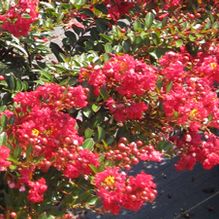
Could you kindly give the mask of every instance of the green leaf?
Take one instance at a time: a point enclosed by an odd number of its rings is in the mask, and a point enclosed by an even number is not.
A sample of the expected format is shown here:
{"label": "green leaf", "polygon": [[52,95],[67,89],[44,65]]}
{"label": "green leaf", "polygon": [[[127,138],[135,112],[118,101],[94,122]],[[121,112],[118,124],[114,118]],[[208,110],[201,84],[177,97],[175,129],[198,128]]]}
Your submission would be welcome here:
{"label": "green leaf", "polygon": [[107,145],[111,145],[115,140],[116,139],[112,136],[111,135],[108,139],[107,137],[106,143]]}
{"label": "green leaf", "polygon": [[98,31],[102,33],[106,31],[108,27],[108,23],[106,19],[103,19],[100,18],[96,19],[96,26]]}
{"label": "green leaf", "polygon": [[50,48],[53,53],[56,57],[59,62],[63,62],[64,60],[62,56],[64,52],[63,51],[61,47],[56,43],[55,42],[51,42],[50,44]]}
{"label": "green leaf", "polygon": [[106,43],[104,46],[105,52],[107,53],[111,53],[112,51],[112,47],[111,43]]}
{"label": "green leaf", "polygon": [[5,145],[6,141],[6,133],[4,132],[3,131],[0,135],[0,146],[3,145]]}
{"label": "green leaf", "polygon": [[83,148],[88,149],[92,151],[94,150],[94,147],[95,143],[93,139],[94,138],[89,138],[85,140],[83,145],[82,146]]}
{"label": "green leaf", "polygon": [[149,29],[153,23],[154,18],[154,14],[153,16],[152,12],[150,12],[146,15],[145,22],[145,26]]}
{"label": "green leaf", "polygon": [[10,90],[15,91],[16,89],[16,83],[15,79],[13,75],[10,75],[8,79],[8,86]]}
{"label": "green leaf", "polygon": [[24,13],[23,15],[22,13],[22,17],[28,19],[32,18],[31,17],[28,13]]}
{"label": "green leaf", "polygon": [[173,85],[173,84],[172,80],[167,86],[166,88],[166,92],[169,93]]}
{"label": "green leaf", "polygon": [[92,107],[91,107],[94,113],[95,111],[95,113],[98,112],[101,107],[102,106],[95,105],[97,104],[92,104]]}
{"label": "green leaf", "polygon": [[53,79],[53,77],[48,71],[44,70],[40,72],[40,80],[44,82],[51,82]]}
{"label": "green leaf", "polygon": [[167,151],[171,150],[173,146],[170,142],[166,141],[163,141],[159,142],[157,149],[161,151],[162,150]]}
{"label": "green leaf", "polygon": [[[131,44],[129,40],[125,40],[127,41],[123,41],[123,43],[122,43],[124,51],[127,53],[129,52],[131,48]],[[139,37],[134,40],[137,41],[137,40]],[[136,42],[135,42],[136,44],[138,43]]]}
{"label": "green leaf", "polygon": [[153,50],[154,51],[149,52],[150,55],[156,59],[158,59],[168,51],[170,50],[166,48],[157,48]]}
{"label": "green leaf", "polygon": [[100,140],[104,139],[105,135],[105,131],[104,130],[101,126],[97,126],[98,132],[98,141],[102,141]]}
{"label": "green leaf", "polygon": [[84,109],[83,110],[83,115],[87,118],[89,118],[90,117],[92,112],[90,108],[88,107]]}
{"label": "green leaf", "polygon": [[1,127],[4,128],[6,127],[7,121],[7,116],[3,114],[1,117],[1,121],[0,119],[1,123]]}
{"label": "green leaf", "polygon": [[13,152],[13,158],[17,159],[20,155],[22,151],[21,147],[20,146],[16,146],[15,150]]}
{"label": "green leaf", "polygon": [[17,166],[15,165],[10,165],[9,167],[11,171],[13,171],[17,169]]}
{"label": "green leaf", "polygon": [[0,85],[6,87],[7,87],[8,84],[7,83],[4,79],[3,81],[0,81]]}
{"label": "green leaf", "polygon": [[94,206],[96,205],[99,200],[99,198],[98,197],[94,197],[88,201],[88,204]]}
{"label": "green leaf", "polygon": [[88,127],[85,131],[84,136],[85,134],[85,138],[89,138],[92,137],[93,133],[94,135],[94,130],[89,128]]}
{"label": "green leaf", "polygon": [[94,173],[97,173],[98,172],[98,168],[91,164],[89,166]]}
{"label": "green leaf", "polygon": [[101,33],[100,36],[106,40],[110,42],[112,42],[112,40],[111,36],[106,35]]}
{"label": "green leaf", "polygon": [[32,146],[31,145],[27,148],[26,155],[27,160],[28,159],[32,152]]}
{"label": "green leaf", "polygon": [[105,88],[101,88],[100,90],[100,94],[103,99],[105,100],[109,98],[109,96],[106,89]]}
{"label": "green leaf", "polygon": [[191,34],[189,35],[189,39],[192,43],[193,42],[196,40],[196,37]]}
{"label": "green leaf", "polygon": [[[105,14],[109,13],[108,12],[108,11],[104,4],[99,4],[95,5],[95,8],[99,10],[101,12]],[[97,2],[97,1],[96,0],[96,2]]]}
{"label": "green leaf", "polygon": [[178,48],[182,46],[183,44],[183,40],[182,39],[178,39],[176,42],[176,47],[178,47]]}
{"label": "green leaf", "polygon": [[18,160],[17,160],[10,156],[8,159],[10,161],[14,163],[15,164],[19,165],[19,164]]}
{"label": "green leaf", "polygon": [[[160,41],[160,33],[158,32],[153,33],[151,34],[153,43],[156,45],[159,45]],[[158,50],[159,52],[159,49]]]}
{"label": "green leaf", "polygon": [[71,31],[66,31],[65,34],[69,41],[69,43],[70,43],[74,45],[74,44],[77,40],[77,36],[76,33],[75,33]]}
{"label": "green leaf", "polygon": [[176,111],[174,111],[173,115],[175,119],[177,119],[179,115],[180,114]]}
{"label": "green leaf", "polygon": [[51,215],[47,215],[47,213],[43,213],[43,214],[39,216],[39,219],[55,219],[55,217]]}
{"label": "green leaf", "polygon": [[137,31],[141,31],[142,30],[142,26],[140,22],[136,20],[133,25],[134,30]]}
{"label": "green leaf", "polygon": [[16,81],[16,89],[17,93],[18,91],[22,91],[22,83],[18,78]]}

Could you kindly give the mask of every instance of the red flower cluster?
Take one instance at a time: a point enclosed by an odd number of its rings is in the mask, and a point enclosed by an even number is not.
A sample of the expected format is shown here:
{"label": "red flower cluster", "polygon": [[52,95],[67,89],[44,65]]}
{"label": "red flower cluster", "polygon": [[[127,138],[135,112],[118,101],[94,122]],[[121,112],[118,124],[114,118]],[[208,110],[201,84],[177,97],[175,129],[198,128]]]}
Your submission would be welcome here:
{"label": "red flower cluster", "polygon": [[177,7],[182,5],[182,0],[165,0],[165,7],[163,8],[168,9],[173,7]]}
{"label": "red flower cluster", "polygon": [[208,124],[213,125],[209,118],[216,120],[218,119],[219,105],[219,101],[216,92],[212,91],[212,87],[203,79],[197,78],[189,78],[184,81],[184,83],[174,83],[170,92],[163,95],[163,103],[164,109],[166,116],[177,122],[177,124],[182,125],[188,126],[194,130],[198,130],[202,126]]}
{"label": "red flower cluster", "polygon": [[[211,53],[204,54],[200,53],[195,57],[191,57],[187,52],[177,53],[169,52],[162,57],[160,61],[161,68],[160,72],[164,79],[164,88],[162,96],[163,105],[166,116],[172,121],[175,121],[177,124],[186,126],[196,130],[206,125],[216,127],[219,125],[217,121],[219,113],[219,102],[213,84],[217,79],[218,75],[219,51],[218,47],[213,47]],[[167,89],[169,85],[170,89]]]}
{"label": "red flower cluster", "polygon": [[120,171],[119,167],[107,167],[104,171],[97,174],[94,179],[94,183],[96,187],[98,194],[103,202],[104,209],[114,214],[118,214],[122,208],[127,208],[125,209],[136,211],[140,209],[145,202],[153,202],[155,198],[157,193],[155,184],[151,175],[146,174],[142,172],[136,176],[127,176],[126,173]]}
{"label": "red flower cluster", "polygon": [[109,98],[106,103],[106,105],[114,116],[115,120],[123,122],[127,120],[137,120],[143,118],[143,113],[147,110],[147,106],[143,100],[142,102],[143,97],[150,91],[151,91],[155,88],[157,77],[155,68],[135,59],[129,55],[125,55],[121,56],[115,56],[110,59],[102,68],[97,68],[81,69],[80,80],[88,80],[88,84],[92,86],[96,95],[99,95],[101,88],[106,88],[107,92],[111,94],[111,96],[115,95],[116,98]]}
{"label": "red flower cluster", "polygon": [[197,76],[204,78],[209,81],[210,84],[214,84],[212,83],[217,82],[219,83],[219,45],[215,46],[210,46],[207,51],[203,52],[199,52],[193,61],[194,62],[194,66],[193,70]]}
{"label": "red flower cluster", "polygon": [[165,53],[165,55],[159,59],[159,63],[162,68],[161,69],[159,73],[163,76],[164,76],[164,79],[167,83],[171,81],[176,81],[180,78],[183,78],[187,76],[187,72],[184,70],[185,68],[191,60],[191,58],[190,54],[185,51],[179,52],[181,53],[177,53],[170,51],[172,52],[169,52]]}
{"label": "red flower cluster", "polygon": [[113,98],[109,98],[106,102],[106,105],[111,113],[113,114],[114,118],[117,122],[124,122],[128,120],[139,120],[143,118],[143,114],[148,108],[148,106],[143,102],[136,103],[133,101],[128,101],[123,103],[121,102],[116,102]]}
{"label": "red flower cluster", "polygon": [[192,170],[197,162],[201,163],[205,169],[210,169],[215,166],[219,164],[219,138],[213,134],[204,133],[202,134],[197,132],[191,131],[187,133],[186,133],[182,136],[176,136],[172,137],[172,141],[176,144],[177,148],[178,156],[179,154],[180,158],[175,167],[179,170],[186,170],[184,169]]}
{"label": "red flower cluster", "polygon": [[[218,83],[219,67],[219,49],[217,45],[206,46],[208,48],[206,52],[200,52],[195,56],[191,56],[183,50],[179,53],[170,52],[165,54],[160,60],[161,67],[160,72],[163,78],[163,89],[161,93],[162,103],[165,114],[170,123],[174,122],[177,126],[180,125],[184,129],[186,134],[182,136],[180,134],[170,138],[176,146],[176,152],[180,157],[180,158],[176,165],[178,170],[188,169],[191,170],[197,162],[200,162],[204,168],[209,169],[218,164],[219,160],[218,151],[218,137],[209,133],[208,127],[219,128],[219,100],[214,86],[216,81]],[[205,130],[208,130],[208,134],[205,134]]]}
{"label": "red flower cluster", "polygon": [[129,11],[137,5],[143,2],[141,1],[143,0],[105,0],[104,3],[106,6],[108,10],[108,16],[115,21],[116,21],[122,16],[128,14]]}
{"label": "red flower cluster", "polygon": [[115,162],[119,167],[127,169],[130,169],[132,165],[136,165],[137,164],[141,161],[149,161],[160,162],[162,159],[162,153],[154,149],[154,147],[150,145],[144,145],[142,141],[132,142],[128,144],[128,142],[126,138],[121,138],[117,148],[114,149],[116,150],[110,150],[110,151],[106,153],[106,156],[107,160],[111,160]]}
{"label": "red flower cluster", "polygon": [[[7,127],[6,131],[11,140],[10,141],[12,151],[19,146],[21,150],[20,154],[20,158],[23,164],[18,167],[19,175],[18,180],[8,180],[9,187],[24,190],[26,186],[29,187],[28,199],[32,202],[37,203],[43,201],[43,195],[47,188],[45,180],[43,178],[37,181],[33,180],[36,171],[40,170],[44,172],[48,171],[51,166],[62,172],[65,177],[72,178],[76,178],[83,175],[91,174],[91,170],[90,165],[99,166],[98,155],[79,146],[83,144],[83,138],[79,136],[76,127],[76,120],[68,114],[63,112],[64,109],[79,108],[83,107],[87,105],[86,89],[84,89],[80,86],[76,87],[68,87],[66,88],[56,84],[47,84],[39,87],[35,91],[19,93],[14,97],[14,101],[17,103],[14,114],[6,112],[6,116],[13,119],[13,125]],[[2,166],[6,166],[10,164],[6,159],[9,153],[4,147],[2,152]],[[28,168],[24,165],[26,161]],[[28,161],[32,160],[31,165]]]}
{"label": "red flower cluster", "polygon": [[8,160],[10,153],[10,149],[8,147],[1,145],[0,148],[0,172],[2,171],[6,171],[9,166],[10,166],[11,162],[9,161]]}
{"label": "red flower cluster", "polygon": [[82,108],[86,106],[87,104],[87,97],[86,92],[87,94],[87,89],[85,89],[81,86],[73,87],[67,87],[61,86],[57,84],[49,83],[39,87],[35,90],[30,92],[21,92],[17,94],[14,98],[14,102],[19,103],[22,111],[26,111],[28,108],[36,106],[44,107],[49,107],[53,109],[55,109],[59,111],[65,109],[78,108]]}
{"label": "red flower cluster", "polygon": [[110,90],[112,90],[116,92],[120,95],[130,98],[134,96],[142,96],[147,92],[154,89],[155,87],[157,77],[155,68],[146,64],[143,62],[135,59],[129,55],[125,55],[119,56],[120,55],[112,57],[109,61],[104,64],[103,68],[99,68],[81,69],[80,79],[88,79],[89,84],[94,87],[95,94],[98,95],[101,88],[105,86]]}
{"label": "red flower cluster", "polygon": [[128,182],[126,188],[125,196],[123,200],[123,207],[129,210],[136,211],[137,211],[142,207],[145,202],[153,202],[156,197],[157,194],[156,185],[153,181],[153,177],[150,175],[143,172],[140,173],[135,176],[130,176],[128,180]]}
{"label": "red flower cluster", "polygon": [[154,67],[148,65],[141,61],[135,59],[129,55],[123,55],[121,56],[116,56],[112,58],[104,65],[102,70],[104,75],[106,76],[106,86],[117,91],[121,95],[130,98],[134,96],[140,96],[144,95],[147,91],[152,90],[155,88],[156,81],[157,77],[156,72]]}
{"label": "red flower cluster", "polygon": [[49,159],[53,157],[56,150],[62,145],[66,145],[66,139],[69,137],[71,144],[78,145],[82,144],[83,138],[79,137],[75,128],[76,124],[75,119],[66,114],[62,112],[58,112],[48,107],[44,107],[40,108],[41,107],[36,106],[26,115],[16,118],[15,122],[11,130],[11,134],[19,141],[20,146],[26,150],[32,144],[32,150],[34,158],[42,155]]}
{"label": "red flower cluster", "polygon": [[15,6],[11,6],[9,10],[4,14],[0,16],[0,20],[2,23],[1,28],[9,32],[15,36],[18,37],[22,36],[26,36],[28,34],[30,27],[31,24],[36,21],[38,16],[37,9],[38,4],[39,0],[19,0],[17,4]]}
{"label": "red flower cluster", "polygon": [[165,78],[171,80],[176,80],[180,78],[179,77],[183,80],[184,78],[194,76],[192,77],[197,77],[202,78],[206,81],[208,81],[209,85],[213,85],[213,82],[219,82],[219,49],[219,45],[206,45],[205,51],[201,52],[198,52],[196,56],[192,56],[187,52],[186,52],[185,48],[181,48],[182,51],[180,53],[168,52],[162,57],[159,61],[161,68],[160,74],[165,76]]}
{"label": "red flower cluster", "polygon": [[[99,162],[98,160],[99,158],[97,154],[95,154],[89,150],[83,149],[79,149],[77,153],[69,153],[69,155],[65,157],[67,157],[68,162],[64,161],[67,163],[64,169],[64,175],[69,178],[76,178],[80,176],[81,175],[87,175],[91,174],[92,171],[91,170],[90,165],[97,167],[99,166]],[[64,157],[61,153],[62,158],[62,162]]]}

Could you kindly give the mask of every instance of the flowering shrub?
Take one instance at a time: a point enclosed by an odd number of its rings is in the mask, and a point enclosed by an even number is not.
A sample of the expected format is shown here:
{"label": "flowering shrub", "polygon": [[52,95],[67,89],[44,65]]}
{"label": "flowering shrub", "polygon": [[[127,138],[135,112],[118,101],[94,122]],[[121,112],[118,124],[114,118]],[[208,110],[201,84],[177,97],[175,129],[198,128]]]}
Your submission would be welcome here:
{"label": "flowering shrub", "polygon": [[[96,191],[98,195],[103,201],[104,209],[114,213],[119,213],[121,207],[134,210],[138,210],[145,202],[154,200],[156,193],[156,187],[152,180],[152,177],[143,173],[135,177],[125,177],[126,173],[121,173],[124,179],[123,184],[123,188],[118,194],[116,187],[116,180],[113,175],[120,171],[119,167],[108,167],[107,154],[101,153],[87,146],[84,141],[83,137],[79,136],[76,126],[76,119],[70,116],[67,112],[68,110],[84,108],[87,104],[87,89],[80,86],[66,88],[57,84],[51,84],[40,85],[36,90],[29,92],[20,92],[14,96],[15,105],[13,111],[6,111],[2,113],[2,117],[6,119],[5,133],[9,136],[7,143],[8,147],[2,145],[2,167],[1,171],[9,170],[10,174],[6,176],[9,189],[16,189],[20,191],[27,191],[27,202],[40,203],[44,202],[44,193],[46,193],[48,188],[46,179],[43,177],[38,178],[41,174],[45,175],[53,169],[59,172],[59,176],[56,183],[61,183],[64,177],[68,186],[81,186],[74,183],[71,185],[74,179],[84,178],[91,188],[92,192],[89,196],[94,196]],[[161,161],[161,153],[157,151],[151,146],[144,146],[140,140],[137,144],[133,143],[126,147],[131,151],[142,160]],[[113,159],[109,159],[112,163],[118,163],[121,169],[129,167],[131,163],[136,165],[139,159],[133,156],[132,160],[124,166],[122,158],[119,162]],[[129,193],[132,198],[136,196],[135,208],[127,203],[130,197],[126,197],[126,187],[131,187],[134,191]],[[110,192],[107,196],[107,187],[99,180],[101,180],[115,192],[116,196],[121,196],[119,200],[112,198],[110,202],[107,197],[111,196]],[[17,166],[10,170],[12,162]],[[140,178],[139,185],[135,185],[138,178]],[[123,158],[122,151],[118,155]],[[138,150],[137,145],[142,147]],[[126,154],[125,160],[129,159]],[[12,125],[8,124],[13,120]],[[119,148],[122,150],[120,142]],[[102,191],[102,186],[106,191]],[[57,197],[59,192],[57,189]]]}
{"label": "flowering shrub", "polygon": [[[0,104],[0,183],[5,189],[1,203],[0,218],[75,218],[71,213],[74,209],[88,209],[101,213],[119,214],[123,210],[137,211],[146,203],[152,203],[157,196],[156,183],[152,176],[142,171],[131,176],[129,171],[140,162],[159,162],[166,156],[177,156],[178,160],[175,165],[178,170],[192,170],[198,162],[206,169],[210,169],[219,164],[219,105],[218,92],[219,76],[218,5],[218,1],[189,1],[183,0],[145,1],[141,0],[131,1],[110,0],[96,1],[39,1],[19,0],[0,2],[0,52],[5,56],[0,58],[1,73],[0,78],[1,99]],[[59,31],[64,31],[63,38],[56,43],[53,36],[57,31],[57,26]]]}

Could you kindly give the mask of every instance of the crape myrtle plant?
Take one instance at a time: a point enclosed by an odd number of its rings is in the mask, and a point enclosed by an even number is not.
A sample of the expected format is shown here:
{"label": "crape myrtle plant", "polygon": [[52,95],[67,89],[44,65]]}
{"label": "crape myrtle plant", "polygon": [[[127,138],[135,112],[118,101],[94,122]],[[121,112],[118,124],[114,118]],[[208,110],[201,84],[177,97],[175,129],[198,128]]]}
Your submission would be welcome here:
{"label": "crape myrtle plant", "polygon": [[[0,186],[3,191],[0,195],[0,218],[77,218],[73,215],[74,209],[88,209],[102,214],[107,213],[118,214],[124,210],[137,211],[145,204],[154,202],[157,195],[156,183],[152,176],[142,171],[130,175],[131,168],[141,162],[159,162],[165,157],[179,157],[175,165],[177,170],[192,170],[198,162],[208,170],[219,164],[219,139],[217,135],[219,126],[219,102],[218,95],[219,73],[219,52],[218,31],[219,6],[217,1],[205,0],[190,1],[178,0],[150,1],[138,0],[95,0],[91,1],[67,0],[58,1],[0,0],[0,87],[1,91],[0,114]],[[61,34],[57,41],[53,39],[58,30]]]}

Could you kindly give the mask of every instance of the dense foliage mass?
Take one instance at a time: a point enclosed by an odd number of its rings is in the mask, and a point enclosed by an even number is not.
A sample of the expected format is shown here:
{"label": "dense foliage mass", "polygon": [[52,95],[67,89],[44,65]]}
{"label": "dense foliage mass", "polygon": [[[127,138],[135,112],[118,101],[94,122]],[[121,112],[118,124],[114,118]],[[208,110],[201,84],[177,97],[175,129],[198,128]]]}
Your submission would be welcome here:
{"label": "dense foliage mass", "polygon": [[129,173],[132,167],[140,162],[159,162],[166,157],[178,156],[178,160],[175,165],[178,170],[192,170],[198,162],[206,169],[210,169],[219,164],[219,100],[218,96],[219,74],[219,3],[215,0],[199,0],[195,1],[179,0],[135,0],[131,1],[121,0],[33,0],[0,0],[0,98],[0,185],[4,191],[0,196],[0,218],[64,218],[74,218],[74,209],[87,209],[100,213],[118,214],[124,210],[138,211],[145,203],[152,203],[157,195],[156,183],[152,176],[142,171],[133,175]]}

